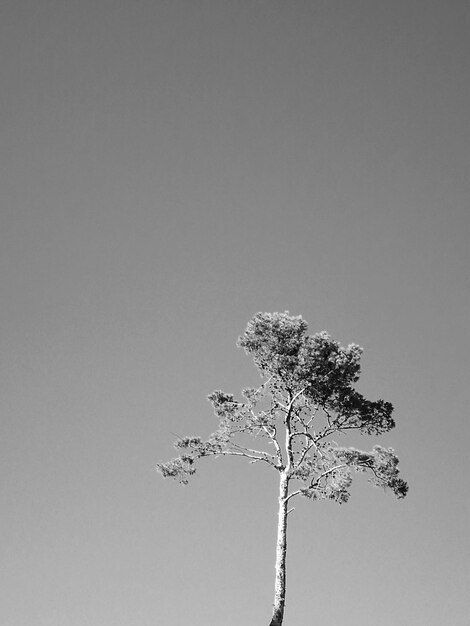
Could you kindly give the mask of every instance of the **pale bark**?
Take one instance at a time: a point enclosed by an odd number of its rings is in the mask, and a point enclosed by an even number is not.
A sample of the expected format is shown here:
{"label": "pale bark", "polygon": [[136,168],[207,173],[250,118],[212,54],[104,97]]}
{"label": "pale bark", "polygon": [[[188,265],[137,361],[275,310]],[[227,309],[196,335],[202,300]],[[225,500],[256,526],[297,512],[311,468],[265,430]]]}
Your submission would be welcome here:
{"label": "pale bark", "polygon": [[279,505],[278,518],[278,527],[276,553],[275,576],[275,593],[272,619],[269,626],[282,626],[285,606],[286,582],[286,561],[287,545],[288,487],[289,479],[286,471],[282,471],[280,475]]}

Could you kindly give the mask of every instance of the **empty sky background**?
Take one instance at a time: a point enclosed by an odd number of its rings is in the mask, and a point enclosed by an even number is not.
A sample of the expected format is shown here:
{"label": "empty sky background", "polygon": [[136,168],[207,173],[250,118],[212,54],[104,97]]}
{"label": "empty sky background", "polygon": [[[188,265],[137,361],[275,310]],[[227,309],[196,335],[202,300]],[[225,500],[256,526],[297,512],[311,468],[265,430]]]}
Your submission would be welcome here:
{"label": "empty sky background", "polygon": [[340,440],[369,449],[376,443],[395,447],[411,492],[403,502],[372,487],[359,475],[348,505],[300,501],[290,520],[286,625],[359,626],[468,626],[469,433],[470,9],[467,1],[372,0],[248,1],[202,0],[3,0],[0,10],[1,124],[0,186],[1,336],[1,507],[1,626],[231,626],[268,624],[273,596],[278,476],[267,468],[231,459],[204,462],[192,484],[184,488],[155,474],[154,463],[173,457],[174,434],[206,436],[217,427],[205,394],[219,388],[236,393],[260,380],[251,362],[234,343],[255,311],[288,311],[305,316],[312,332],[325,329],[345,345],[353,341],[365,347],[360,391],[372,399],[382,397],[394,403],[397,428],[384,437]]}

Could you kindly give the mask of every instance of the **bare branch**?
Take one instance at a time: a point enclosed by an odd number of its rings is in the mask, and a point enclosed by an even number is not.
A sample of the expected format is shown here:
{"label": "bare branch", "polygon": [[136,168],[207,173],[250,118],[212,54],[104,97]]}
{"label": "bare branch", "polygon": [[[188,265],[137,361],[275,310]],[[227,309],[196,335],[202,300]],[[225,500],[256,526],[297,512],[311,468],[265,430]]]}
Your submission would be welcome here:
{"label": "bare branch", "polygon": [[236,449],[232,451],[230,450],[223,451],[222,453],[226,453],[233,452],[234,455],[238,455],[242,454],[248,458],[251,458],[257,460],[262,460],[266,462],[275,467],[277,466],[275,457],[263,451],[251,449],[233,442],[229,445]]}
{"label": "bare branch", "polygon": [[312,489],[316,487],[319,483],[321,479],[337,470],[342,468],[347,467],[347,464],[340,464],[322,472],[314,481],[313,478],[310,484],[307,488],[308,489]]}
{"label": "bare branch", "polygon": [[306,428],[310,428],[310,426],[316,416],[317,413],[319,409],[319,405],[317,404],[311,411],[311,416],[309,420],[305,423],[306,427]]}
{"label": "bare branch", "polygon": [[323,406],[323,408],[322,406],[324,412],[327,417],[327,421],[328,421],[329,428],[332,428],[331,420],[331,416],[328,410]]}
{"label": "bare branch", "polygon": [[283,466],[283,460],[281,448],[277,439],[277,430],[275,426],[272,427],[272,432],[270,433],[267,428],[267,426],[263,426],[268,435],[275,447],[279,466]]}
{"label": "bare branch", "polygon": [[285,421],[285,447],[287,460],[286,465],[289,473],[294,464],[292,448],[291,441],[291,418],[292,402],[290,402],[289,409]]}
{"label": "bare branch", "polygon": [[263,461],[276,468],[278,467],[274,461],[274,457],[272,461],[271,459],[264,457],[258,457],[245,452],[239,451],[239,452],[232,450],[225,450],[218,452],[215,456],[223,455],[226,456],[241,456],[246,458],[253,459],[253,462],[259,461]]}
{"label": "bare branch", "polygon": [[289,403],[288,407],[289,413],[298,397],[300,397],[308,387],[309,386],[305,386],[293,396]]}
{"label": "bare branch", "polygon": [[302,493],[311,489],[315,489],[318,485],[321,479],[335,471],[342,468],[347,467],[347,464],[340,464],[322,472],[321,474],[311,481],[310,485],[303,489],[299,489],[293,492],[286,497],[286,502],[297,495]]}
{"label": "bare branch", "polygon": [[287,496],[286,501],[286,502],[290,500],[292,498],[302,493],[303,490],[299,489],[298,489]]}
{"label": "bare branch", "polygon": [[300,458],[295,465],[295,469],[299,468],[302,464],[308,452],[311,448],[315,446],[315,442],[311,441],[308,446],[305,447],[302,452]]}
{"label": "bare branch", "polygon": [[299,468],[304,460],[309,450],[313,447],[315,447],[321,457],[323,456],[317,444],[316,439],[312,434],[306,431],[301,432],[296,432],[291,434],[291,440],[296,436],[302,436],[306,438],[310,443],[305,445],[304,449],[302,450],[300,459],[295,463],[294,468],[295,469]]}

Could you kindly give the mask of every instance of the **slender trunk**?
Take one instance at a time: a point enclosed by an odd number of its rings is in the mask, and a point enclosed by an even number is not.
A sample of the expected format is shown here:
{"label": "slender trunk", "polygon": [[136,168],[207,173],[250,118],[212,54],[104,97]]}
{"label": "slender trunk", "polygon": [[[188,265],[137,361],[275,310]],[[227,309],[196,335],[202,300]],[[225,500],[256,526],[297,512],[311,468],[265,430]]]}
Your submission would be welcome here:
{"label": "slender trunk", "polygon": [[269,626],[282,626],[285,606],[286,582],[286,564],[287,542],[287,511],[288,479],[287,472],[283,471],[280,475],[279,508],[278,515],[278,526],[275,571],[275,592],[272,619]]}

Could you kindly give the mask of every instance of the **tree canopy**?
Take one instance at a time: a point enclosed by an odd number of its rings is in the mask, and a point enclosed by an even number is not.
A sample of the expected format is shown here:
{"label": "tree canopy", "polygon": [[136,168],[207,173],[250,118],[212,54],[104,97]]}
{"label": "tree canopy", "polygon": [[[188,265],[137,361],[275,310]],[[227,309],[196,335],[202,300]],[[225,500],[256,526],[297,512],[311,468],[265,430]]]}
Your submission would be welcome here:
{"label": "tree canopy", "polygon": [[[407,483],[399,477],[398,459],[393,450],[377,445],[367,452],[351,447],[344,447],[331,440],[332,435],[353,430],[370,435],[380,435],[395,427],[392,403],[381,400],[370,401],[353,387],[359,378],[362,348],[353,343],[344,348],[325,331],[308,336],[306,321],[300,316],[291,316],[285,313],[258,313],[250,321],[236,344],[251,356],[263,380],[259,387],[242,389],[242,399],[236,400],[233,394],[218,390],[207,396],[219,421],[218,428],[205,440],[195,436],[180,438],[173,444],[180,452],[179,456],[166,463],[158,463],[157,468],[164,477],[173,477],[185,485],[196,471],[196,462],[203,457],[237,456],[246,457],[251,461],[267,463],[280,472],[287,471],[289,480],[296,480],[297,487],[288,497],[299,495],[314,499],[331,499],[341,503],[346,502],[350,494],[349,490],[354,472],[367,472],[373,484],[391,489],[399,499],[404,497],[408,489]],[[246,434],[261,444],[255,449],[245,443]],[[282,424],[287,428],[285,445],[280,439]]]}

